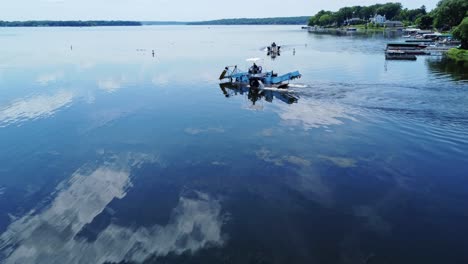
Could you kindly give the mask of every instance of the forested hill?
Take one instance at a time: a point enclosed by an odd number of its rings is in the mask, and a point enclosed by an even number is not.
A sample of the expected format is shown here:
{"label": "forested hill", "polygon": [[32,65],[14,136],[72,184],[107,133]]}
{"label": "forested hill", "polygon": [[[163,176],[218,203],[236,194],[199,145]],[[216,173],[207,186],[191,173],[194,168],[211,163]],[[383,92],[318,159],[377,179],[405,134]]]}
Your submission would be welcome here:
{"label": "forested hill", "polygon": [[105,26],[141,26],[142,24],[141,22],[133,21],[14,21],[10,22],[6,21],[0,21],[0,27],[82,27]]}
{"label": "forested hill", "polygon": [[303,16],[299,17],[285,17],[263,18],[246,18],[228,19],[224,19],[207,21],[195,22],[190,22],[186,24],[191,25],[306,25],[311,17],[309,16]]}
{"label": "forested hill", "polygon": [[186,25],[188,22],[169,21],[168,21],[141,21],[142,25]]}

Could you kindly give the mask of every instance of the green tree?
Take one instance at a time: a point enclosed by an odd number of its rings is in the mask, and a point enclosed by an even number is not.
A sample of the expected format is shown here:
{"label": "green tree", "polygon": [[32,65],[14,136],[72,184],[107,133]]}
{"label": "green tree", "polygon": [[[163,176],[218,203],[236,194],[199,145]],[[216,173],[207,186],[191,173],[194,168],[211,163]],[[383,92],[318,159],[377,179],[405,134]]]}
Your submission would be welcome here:
{"label": "green tree", "polygon": [[462,45],[461,45],[463,49],[468,49],[468,16],[462,20],[462,21],[453,31],[453,35],[462,42]]}
{"label": "green tree", "polygon": [[450,29],[455,26],[459,25],[464,18],[468,10],[468,0],[441,0],[434,11],[434,27],[441,29]]}
{"label": "green tree", "polygon": [[360,17],[366,20],[370,19],[372,17],[375,15],[375,10],[374,10],[370,7],[362,7],[360,14]]}
{"label": "green tree", "polygon": [[311,17],[309,21],[309,25],[312,26],[316,25],[320,25],[320,20],[321,16],[325,15],[326,14],[331,14],[331,12],[329,11],[328,11],[323,10],[319,11],[316,15]]}
{"label": "green tree", "polygon": [[426,9],[426,8],[424,5],[419,8],[415,9],[404,9],[397,15],[395,19],[398,20],[411,22],[415,22],[417,18],[427,14]]}
{"label": "green tree", "polygon": [[363,18],[368,19],[372,17],[377,14],[377,9],[383,5],[379,4],[375,4],[377,5],[368,6],[363,8],[362,12]]}
{"label": "green tree", "polygon": [[325,14],[321,16],[319,20],[319,25],[324,26],[326,26],[332,24],[332,16],[329,14]]}
{"label": "green tree", "polygon": [[394,18],[401,12],[402,8],[402,7],[401,3],[386,3],[377,9],[377,13],[386,16],[386,18],[390,20]]}
{"label": "green tree", "polygon": [[420,29],[431,29],[433,24],[433,17],[430,15],[426,15],[428,14],[421,16],[417,18],[415,22]]}
{"label": "green tree", "polygon": [[344,21],[353,17],[353,9],[350,7],[342,7],[344,8],[340,8],[337,12],[333,13],[334,22],[338,23],[336,24],[339,25],[343,25]]}

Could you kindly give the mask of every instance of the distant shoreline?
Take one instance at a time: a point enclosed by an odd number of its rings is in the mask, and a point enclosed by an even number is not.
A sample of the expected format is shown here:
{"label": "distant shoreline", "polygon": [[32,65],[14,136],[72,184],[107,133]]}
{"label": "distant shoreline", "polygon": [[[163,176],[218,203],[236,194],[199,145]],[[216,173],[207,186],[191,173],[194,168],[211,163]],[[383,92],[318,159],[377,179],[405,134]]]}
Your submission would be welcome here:
{"label": "distant shoreline", "polygon": [[42,21],[0,21],[0,27],[87,27],[108,26],[142,26],[142,23],[137,21],[54,21],[44,20]]}
{"label": "distant shoreline", "polygon": [[310,17],[306,16],[301,17],[287,17],[265,18],[247,18],[225,19],[205,21],[188,22],[168,21],[127,21],[113,20],[107,21],[103,20],[83,21],[59,21],[45,20],[23,21],[0,21],[0,27],[99,27],[122,26],[140,26],[163,25],[306,25]]}
{"label": "distant shoreline", "polygon": [[214,20],[208,21],[192,22],[188,22],[187,25],[307,25],[310,18],[309,16],[302,16],[300,17],[283,17],[261,18],[246,18],[224,19]]}

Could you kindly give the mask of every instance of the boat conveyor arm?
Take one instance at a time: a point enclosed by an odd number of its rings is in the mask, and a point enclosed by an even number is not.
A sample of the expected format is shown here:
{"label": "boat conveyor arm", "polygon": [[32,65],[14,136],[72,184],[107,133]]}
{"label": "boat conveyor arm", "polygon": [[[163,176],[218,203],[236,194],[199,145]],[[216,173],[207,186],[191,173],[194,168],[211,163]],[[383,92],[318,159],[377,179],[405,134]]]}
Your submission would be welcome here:
{"label": "boat conveyor arm", "polygon": [[301,75],[298,71],[294,71],[280,76],[274,77],[271,78],[271,83],[274,84],[278,84],[287,81],[293,80],[301,77]]}

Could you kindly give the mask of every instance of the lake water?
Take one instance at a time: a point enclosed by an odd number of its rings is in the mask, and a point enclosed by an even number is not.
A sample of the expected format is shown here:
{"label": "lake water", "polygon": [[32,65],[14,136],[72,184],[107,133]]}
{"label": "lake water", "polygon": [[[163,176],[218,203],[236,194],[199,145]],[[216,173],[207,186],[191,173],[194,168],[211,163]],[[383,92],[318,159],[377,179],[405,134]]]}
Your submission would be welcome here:
{"label": "lake water", "polygon": [[[167,26],[162,27],[96,28],[1,28],[0,36],[0,263],[387,263],[468,263],[468,68],[438,56],[420,57],[414,62],[385,61],[383,51],[387,42],[398,40],[380,34],[338,36],[309,34],[295,26],[244,26],[208,27]],[[217,78],[226,65],[249,66],[245,59],[260,56],[264,68],[283,73],[299,69],[303,76],[293,82],[290,93],[271,93],[259,94],[220,88]],[[281,55],[272,61],[262,49],[273,41],[283,46]]]}

